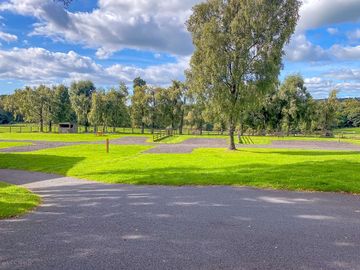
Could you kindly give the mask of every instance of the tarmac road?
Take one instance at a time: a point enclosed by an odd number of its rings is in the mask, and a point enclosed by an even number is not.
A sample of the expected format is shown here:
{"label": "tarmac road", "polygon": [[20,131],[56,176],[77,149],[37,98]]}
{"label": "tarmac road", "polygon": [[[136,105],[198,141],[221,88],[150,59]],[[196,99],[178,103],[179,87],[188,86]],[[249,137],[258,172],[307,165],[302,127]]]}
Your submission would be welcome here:
{"label": "tarmac road", "polygon": [[54,175],[10,170],[0,170],[0,180],[28,187],[43,198],[43,204],[35,211],[19,218],[0,221],[0,269],[55,270],[100,269],[136,269],[143,270],[182,269],[187,270],[200,269],[204,270],[235,269],[304,269],[360,269],[360,196],[355,196],[331,193],[304,193],[232,187],[169,187],[147,186],[108,185]]}

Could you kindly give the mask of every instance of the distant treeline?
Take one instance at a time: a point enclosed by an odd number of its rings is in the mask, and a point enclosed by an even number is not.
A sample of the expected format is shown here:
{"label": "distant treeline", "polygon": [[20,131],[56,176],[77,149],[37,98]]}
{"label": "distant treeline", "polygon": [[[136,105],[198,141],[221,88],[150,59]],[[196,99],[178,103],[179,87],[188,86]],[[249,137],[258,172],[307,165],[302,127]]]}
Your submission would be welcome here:
{"label": "distant treeline", "polygon": [[[0,96],[0,124],[21,123],[39,123],[40,131],[44,131],[44,125],[48,126],[47,130],[51,131],[54,124],[66,122],[75,122],[87,128],[91,126],[96,130],[104,130],[117,127],[133,127],[143,129],[148,128],[152,129],[167,128],[178,129],[181,135],[183,128],[190,128],[196,130],[200,133],[204,130],[226,131],[228,126],[222,115],[221,108],[213,107],[206,98],[193,94],[185,82],[174,81],[168,88],[149,86],[141,77],[134,80],[132,95],[124,83],[120,83],[119,87],[106,90],[102,89],[97,89],[91,81],[81,81],[73,82],[70,87],[59,85],[51,87],[43,85],[16,90],[13,94]],[[307,90],[302,77],[297,74],[286,78],[284,82],[256,102],[251,102],[247,108],[238,113],[241,115],[237,128],[239,133],[263,134],[282,132],[286,134],[295,133],[310,133],[318,131],[327,134],[334,128],[355,127],[360,127],[360,99],[338,99],[336,90],[332,91],[327,99],[315,100]]]}

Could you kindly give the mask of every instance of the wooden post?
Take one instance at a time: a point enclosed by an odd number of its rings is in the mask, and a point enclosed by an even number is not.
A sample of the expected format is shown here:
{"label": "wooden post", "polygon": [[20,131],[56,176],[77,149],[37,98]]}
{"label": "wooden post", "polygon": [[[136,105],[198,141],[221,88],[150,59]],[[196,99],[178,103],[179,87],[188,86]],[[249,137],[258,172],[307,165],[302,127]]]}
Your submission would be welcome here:
{"label": "wooden post", "polygon": [[109,153],[109,138],[107,138],[106,141],[106,152]]}

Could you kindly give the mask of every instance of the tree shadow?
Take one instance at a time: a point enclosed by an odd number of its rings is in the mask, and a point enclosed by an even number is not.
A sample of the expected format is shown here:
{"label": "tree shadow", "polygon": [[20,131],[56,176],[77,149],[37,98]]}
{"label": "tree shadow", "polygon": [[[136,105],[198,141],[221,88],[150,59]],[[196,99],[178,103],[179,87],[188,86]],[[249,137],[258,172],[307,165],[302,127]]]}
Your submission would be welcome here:
{"label": "tree shadow", "polygon": [[177,186],[190,185],[232,185],[251,186],[263,188],[278,188],[292,190],[331,191],[337,192],[360,193],[360,176],[358,173],[360,162],[348,161],[331,160],[327,161],[320,161],[298,162],[292,164],[276,165],[260,163],[254,164],[240,164],[236,166],[216,166],[204,168],[195,165],[191,166],[183,167],[151,168],[135,168],[133,169],[123,168],[115,170],[109,170],[98,172],[84,173],[82,177],[97,180],[101,180],[102,175],[107,175],[115,181],[111,183],[123,183],[141,185],[173,185]]}
{"label": "tree shadow", "polygon": [[[0,169],[4,169],[3,173],[0,170],[0,180],[12,183],[12,184],[21,185],[35,182],[44,181],[55,179],[59,177],[58,175],[51,175],[51,173],[54,173],[62,175],[66,175],[68,171],[72,168],[78,163],[85,159],[84,157],[77,157],[61,156],[49,155],[31,154],[23,153],[25,154],[15,153],[0,153]],[[17,176],[17,171],[5,171],[8,170],[26,170],[45,173],[49,174],[33,173],[29,173],[26,177],[26,179]]]}
{"label": "tree shadow", "polygon": [[[271,149],[270,151],[266,151],[267,154],[277,154],[293,156],[344,156],[360,154],[360,152],[359,151],[355,151],[327,150],[294,150],[284,149],[284,151],[277,150]],[[265,153],[263,152],[254,150],[254,149],[248,150],[250,149],[238,149],[238,151],[245,152],[261,154]]]}

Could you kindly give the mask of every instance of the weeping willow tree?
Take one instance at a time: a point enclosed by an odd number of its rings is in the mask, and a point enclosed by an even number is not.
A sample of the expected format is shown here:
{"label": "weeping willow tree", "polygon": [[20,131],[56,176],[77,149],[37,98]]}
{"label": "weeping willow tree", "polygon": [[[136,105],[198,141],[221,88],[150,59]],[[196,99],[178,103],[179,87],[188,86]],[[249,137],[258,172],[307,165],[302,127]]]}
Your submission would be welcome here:
{"label": "weeping willow tree", "polygon": [[222,118],[226,119],[229,127],[230,141],[230,149],[235,151],[234,130],[241,117],[241,112],[245,110],[251,103],[264,95],[268,89],[274,87],[281,69],[284,44],[288,42],[295,29],[299,16],[300,1],[296,0],[207,0],[206,2],[196,5],[193,9],[193,13],[187,23],[187,28],[192,35],[195,51],[192,57],[189,74],[191,74],[189,81],[192,89],[209,98],[209,105],[222,114]]}

